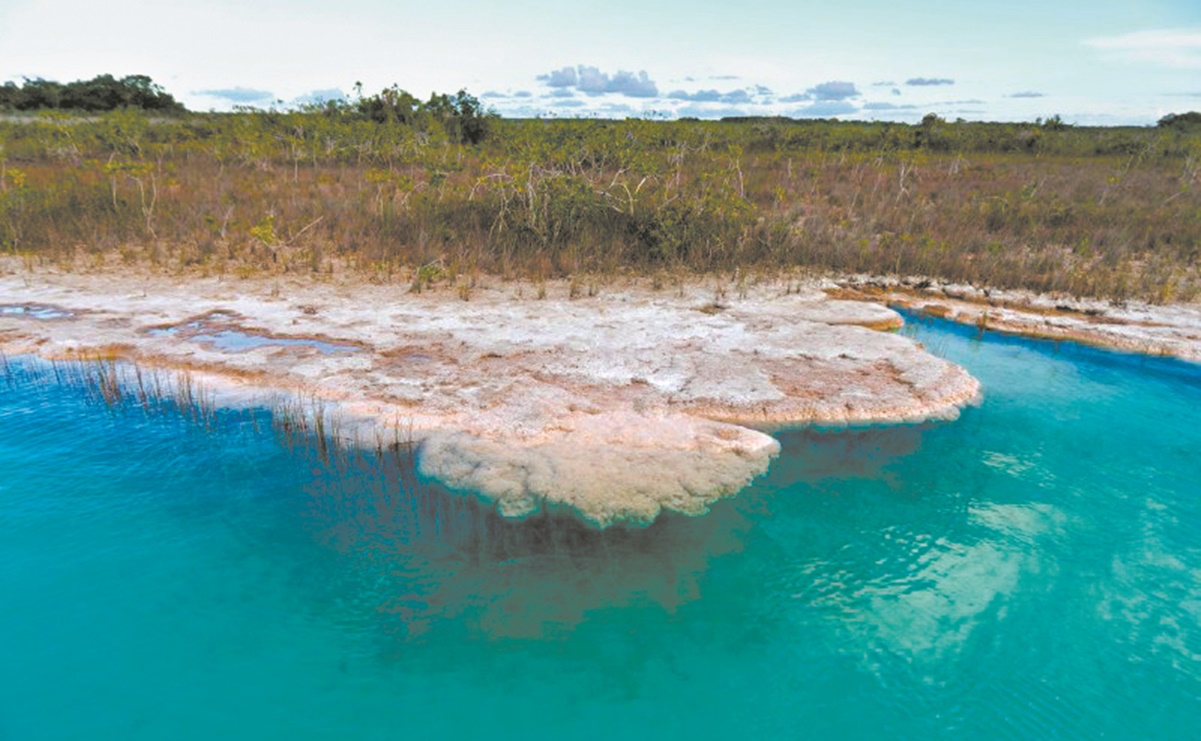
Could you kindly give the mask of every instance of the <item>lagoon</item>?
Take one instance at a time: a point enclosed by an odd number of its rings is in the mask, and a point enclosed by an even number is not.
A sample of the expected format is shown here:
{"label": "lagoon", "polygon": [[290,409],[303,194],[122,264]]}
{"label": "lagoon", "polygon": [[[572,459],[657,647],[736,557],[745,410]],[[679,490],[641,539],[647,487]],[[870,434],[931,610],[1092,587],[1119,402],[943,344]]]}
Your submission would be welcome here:
{"label": "lagoon", "polygon": [[330,463],[316,450],[273,435],[266,411],[221,411],[205,426],[181,414],[108,410],[39,361],[10,358],[0,398],[0,739],[115,738],[416,738],[477,735],[499,738],[811,737],[894,738],[1190,738],[1201,725],[1201,436],[1201,365],[1009,337],[909,315],[905,332],[981,380],[985,399],[950,423],[777,432],[783,453],[763,479],[702,517],[665,514],[648,528],[595,530],[561,518],[501,519],[476,502],[421,480],[401,456]]}

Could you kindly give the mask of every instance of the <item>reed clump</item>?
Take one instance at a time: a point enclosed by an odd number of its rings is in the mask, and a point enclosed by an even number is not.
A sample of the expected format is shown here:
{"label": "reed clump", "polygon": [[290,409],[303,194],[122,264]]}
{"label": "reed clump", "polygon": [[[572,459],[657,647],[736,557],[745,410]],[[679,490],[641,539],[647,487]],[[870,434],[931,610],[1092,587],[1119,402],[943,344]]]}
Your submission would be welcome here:
{"label": "reed clump", "polygon": [[1046,124],[984,124],[927,120],[920,125],[762,120],[728,121],[490,121],[488,135],[475,142],[417,122],[368,120],[341,110],[210,114],[149,122],[125,111],[82,121],[53,117],[0,125],[0,251],[84,269],[121,263],[183,273],[327,275],[342,269],[376,282],[407,282],[416,291],[449,286],[469,301],[474,276],[485,273],[534,281],[575,277],[574,295],[593,290],[584,276],[734,273],[804,270],[929,277],[945,281],[1115,299],[1137,298],[1160,302],[1196,299],[1201,288],[1201,132],[1177,127],[1098,129]]}

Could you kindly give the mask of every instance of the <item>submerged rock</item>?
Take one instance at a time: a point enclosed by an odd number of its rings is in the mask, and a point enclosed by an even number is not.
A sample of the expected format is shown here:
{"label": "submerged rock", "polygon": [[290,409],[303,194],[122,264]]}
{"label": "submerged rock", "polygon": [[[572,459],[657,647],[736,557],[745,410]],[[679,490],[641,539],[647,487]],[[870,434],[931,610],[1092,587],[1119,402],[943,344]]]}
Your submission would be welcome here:
{"label": "submerged rock", "polygon": [[524,517],[541,511],[543,507],[569,507],[596,525],[605,526],[618,522],[650,523],[664,508],[690,515],[704,514],[715,500],[735,493],[766,471],[780,444],[768,435],[742,427],[699,419],[688,415],[648,416],[619,411],[573,418],[553,434],[532,442],[498,441],[461,432],[433,433],[422,442],[418,458],[421,472],[452,487],[475,492],[495,502],[504,516]]}

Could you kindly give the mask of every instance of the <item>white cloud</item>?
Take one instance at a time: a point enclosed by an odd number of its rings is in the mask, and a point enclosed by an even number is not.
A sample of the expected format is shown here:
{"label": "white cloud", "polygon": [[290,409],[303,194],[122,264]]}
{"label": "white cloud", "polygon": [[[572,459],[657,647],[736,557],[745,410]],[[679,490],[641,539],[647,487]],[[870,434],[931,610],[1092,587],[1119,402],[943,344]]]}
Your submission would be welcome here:
{"label": "white cloud", "polygon": [[1094,38],[1083,41],[1085,45],[1129,60],[1176,68],[1201,69],[1201,29],[1162,29],[1133,32],[1116,36]]}
{"label": "white cloud", "polygon": [[650,79],[646,71],[635,73],[621,69],[611,75],[594,66],[579,65],[575,67],[566,67],[538,76],[538,80],[543,82],[552,89],[565,90],[575,89],[588,95],[600,95],[612,93],[639,98],[653,98],[660,94],[654,81]]}
{"label": "white cloud", "polygon": [[714,102],[735,105],[744,105],[754,102],[751,95],[745,88],[722,93],[714,89],[707,89],[689,93],[683,90],[674,90],[666,95],[666,99],[703,103]]}
{"label": "white cloud", "polygon": [[817,85],[807,91],[818,101],[841,101],[861,95],[853,83],[842,81],[831,81]]}
{"label": "white cloud", "polygon": [[948,78],[936,78],[919,77],[906,80],[905,85],[910,86],[934,86],[955,85],[955,80]]}

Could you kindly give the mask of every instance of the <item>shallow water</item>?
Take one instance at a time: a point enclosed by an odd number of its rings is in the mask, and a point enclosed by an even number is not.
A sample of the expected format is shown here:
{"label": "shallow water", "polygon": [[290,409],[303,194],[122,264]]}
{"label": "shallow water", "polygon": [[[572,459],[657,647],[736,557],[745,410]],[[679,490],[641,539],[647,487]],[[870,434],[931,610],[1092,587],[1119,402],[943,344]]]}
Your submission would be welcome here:
{"label": "shallow water", "polygon": [[186,338],[192,341],[211,345],[219,350],[227,352],[243,352],[265,347],[294,347],[314,349],[324,355],[357,352],[360,348],[354,344],[333,342],[303,337],[285,337],[249,332],[237,329],[219,329],[220,323],[233,320],[235,316],[222,312],[213,312],[206,318],[192,321],[182,325],[151,328],[146,333],[152,336],[177,336],[183,328]]}
{"label": "shallow water", "polygon": [[190,339],[196,342],[213,344],[219,350],[234,352],[248,351],[262,347],[305,347],[317,350],[322,354],[330,354],[354,352],[360,349],[353,345],[333,343],[309,338],[292,338],[257,335],[235,330],[222,330],[208,334],[194,334]]}
{"label": "shallow water", "polygon": [[644,738],[841,737],[884,738],[1194,738],[1201,725],[1201,436],[1201,366],[1010,338],[916,319],[906,331],[982,379],[986,401],[950,424],[780,434],[785,451],[764,480],[700,518],[665,517],[646,530],[596,532],[559,519],[507,522],[414,478],[405,455],[327,463],[317,451],[273,436],[265,413],[221,413],[205,427],[180,415],[107,410],[27,361],[11,360],[0,403],[0,739],[277,738]]}
{"label": "shallow water", "polygon": [[0,304],[0,316],[6,315],[24,317],[40,320],[66,319],[74,317],[75,313],[54,306],[35,304]]}

